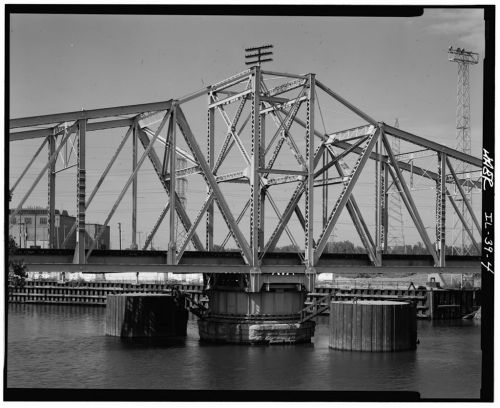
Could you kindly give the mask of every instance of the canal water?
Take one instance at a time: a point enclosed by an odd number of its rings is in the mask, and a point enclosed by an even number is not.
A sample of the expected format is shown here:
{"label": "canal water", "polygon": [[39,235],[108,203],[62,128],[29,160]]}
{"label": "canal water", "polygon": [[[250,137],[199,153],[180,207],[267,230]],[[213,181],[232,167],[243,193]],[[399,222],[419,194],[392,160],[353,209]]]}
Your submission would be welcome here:
{"label": "canal water", "polygon": [[328,317],[318,320],[313,343],[302,345],[249,346],[227,345],[207,345],[199,342],[196,320],[188,321],[188,338],[169,342],[124,341],[104,335],[105,309],[95,307],[11,304],[8,308],[7,367],[7,387],[68,388],[211,390],[302,390],[369,391],[419,391],[422,398],[479,398],[481,375],[480,323],[469,321],[418,321],[418,336],[420,343],[416,351],[391,353],[372,353],[337,351],[328,348]]}

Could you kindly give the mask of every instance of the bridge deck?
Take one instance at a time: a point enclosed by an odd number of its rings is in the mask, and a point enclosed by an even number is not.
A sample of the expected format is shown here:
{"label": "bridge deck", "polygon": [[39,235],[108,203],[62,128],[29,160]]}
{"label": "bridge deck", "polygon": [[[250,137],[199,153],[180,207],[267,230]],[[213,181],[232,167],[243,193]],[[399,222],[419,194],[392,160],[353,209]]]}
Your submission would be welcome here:
{"label": "bridge deck", "polygon": [[[70,249],[19,249],[17,254],[11,257],[15,260],[23,260],[29,271],[46,272],[120,273],[125,272],[146,272],[187,274],[192,273],[250,273],[250,267],[245,264],[239,252],[210,252],[194,251],[186,252],[178,265],[168,265],[166,251],[114,250],[94,250],[88,264],[73,264],[74,251]],[[480,258],[476,256],[447,256],[445,268],[434,268],[432,255],[410,255],[388,254],[382,256],[382,267],[374,267],[366,254],[323,254],[315,268],[317,273],[360,274],[358,273],[381,274],[401,273],[403,268],[414,273],[480,273]],[[280,273],[305,274],[305,267],[296,253],[268,253],[263,259],[261,270],[263,274]]]}

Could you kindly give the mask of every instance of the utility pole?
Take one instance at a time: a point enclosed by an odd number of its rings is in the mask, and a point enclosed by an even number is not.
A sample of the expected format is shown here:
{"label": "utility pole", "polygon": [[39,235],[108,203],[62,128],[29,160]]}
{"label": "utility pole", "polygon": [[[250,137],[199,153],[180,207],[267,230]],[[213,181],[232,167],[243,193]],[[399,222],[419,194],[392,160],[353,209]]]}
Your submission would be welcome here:
{"label": "utility pole", "polygon": [[119,247],[120,251],[122,249],[121,242],[121,224],[122,223],[118,222],[119,238]]}
{"label": "utility pole", "polygon": [[21,215],[19,215],[19,248],[21,248],[21,233],[22,235],[21,228]]}
{"label": "utility pole", "polygon": [[[477,64],[479,60],[479,54],[460,48],[453,49],[451,45],[448,50],[448,57],[449,61],[457,63],[458,67],[457,99],[456,114],[456,132],[457,150],[471,155],[470,111],[470,91],[469,66]],[[471,241],[464,226],[463,226],[459,217],[455,215],[453,225],[454,238],[452,242],[452,248],[458,247],[458,251],[460,255],[466,255],[471,254]],[[458,161],[456,167],[456,172],[460,179],[469,181],[462,185],[469,203],[472,203],[472,188],[470,170],[470,164],[462,161]],[[468,226],[473,227],[470,214],[464,201],[455,189],[455,201],[458,201],[458,205],[463,218]]]}

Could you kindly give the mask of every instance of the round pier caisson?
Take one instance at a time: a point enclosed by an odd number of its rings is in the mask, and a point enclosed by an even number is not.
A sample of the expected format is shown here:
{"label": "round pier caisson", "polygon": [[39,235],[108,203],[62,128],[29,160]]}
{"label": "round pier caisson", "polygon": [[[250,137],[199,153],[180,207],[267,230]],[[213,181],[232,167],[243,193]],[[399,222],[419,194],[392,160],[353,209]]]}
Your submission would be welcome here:
{"label": "round pier caisson", "polygon": [[308,343],[314,334],[315,322],[311,321],[300,322],[300,312],[304,304],[306,293],[297,291],[273,292],[250,292],[223,290],[210,290],[209,295],[209,313],[198,321],[200,340],[208,342],[242,344],[285,344]]}
{"label": "round pier caisson", "polygon": [[416,306],[407,302],[385,301],[333,301],[330,307],[330,329],[329,348],[341,350],[364,351],[391,351],[412,350],[416,348],[417,335],[416,322]]}

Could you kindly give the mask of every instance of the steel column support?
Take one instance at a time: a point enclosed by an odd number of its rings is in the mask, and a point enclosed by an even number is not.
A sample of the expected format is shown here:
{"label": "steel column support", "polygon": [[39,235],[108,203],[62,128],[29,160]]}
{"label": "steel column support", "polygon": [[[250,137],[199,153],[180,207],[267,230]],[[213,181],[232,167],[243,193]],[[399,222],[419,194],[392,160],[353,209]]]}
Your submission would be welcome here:
{"label": "steel column support", "polygon": [[436,182],[436,249],[439,261],[438,267],[445,267],[445,257],[446,253],[445,238],[446,212],[446,155],[443,153],[437,152],[438,164],[438,175],[440,180]]}
{"label": "steel column support", "polygon": [[86,176],[86,120],[79,120],[78,124],[77,173],[77,192],[76,237],[76,246],[74,256],[74,263],[84,264],[86,263],[85,250],[85,237],[86,233],[85,226],[85,198]]}
{"label": "steel column support", "polygon": [[392,177],[411,216],[427,249],[432,256],[436,265],[439,263],[437,255],[431,243],[420,216],[414,203],[409,190],[398,166],[389,143],[384,132],[382,139],[389,158],[394,168],[388,167]]}
{"label": "steel column support", "polygon": [[[137,236],[137,187],[138,189],[137,180],[137,173],[132,182],[132,226],[132,245],[133,250],[138,248],[136,240]],[[137,151],[138,133],[137,124],[133,126],[132,149],[132,172],[136,172],[137,164]]]}
{"label": "steel column support", "polygon": [[384,174],[384,188],[383,192],[384,198],[383,221],[384,235],[383,252],[386,253],[388,252],[389,225],[389,193],[388,195],[389,189],[389,172],[387,163],[383,162],[382,165],[382,170]]}
{"label": "steel column support", "polygon": [[[375,162],[375,243],[375,247],[377,262],[381,262],[381,210],[381,200],[380,202],[381,194],[381,160],[377,159]],[[378,156],[380,159],[381,151],[380,147],[382,143],[380,139],[377,142],[375,149]]]}
{"label": "steel column support", "polygon": [[315,254],[313,229],[314,223],[314,182],[315,156],[313,152],[315,151],[314,144],[314,130],[315,88],[316,82],[314,73],[309,75],[307,107],[306,130],[306,161],[308,174],[305,186],[305,256],[306,270],[309,269],[314,273],[314,267],[316,263]]}
{"label": "steel column support", "polygon": [[[213,173],[214,170],[215,150],[214,140],[215,138],[215,108],[208,108],[208,121],[207,144],[207,163]],[[208,207],[206,215],[206,247],[207,251],[213,250],[214,222],[214,209],[213,200],[211,200]],[[207,187],[207,195],[211,194],[210,193],[210,189],[211,188]],[[209,94],[209,103],[210,105],[212,97]]]}
{"label": "steel column support", "polygon": [[[260,197],[259,210],[260,210],[258,231],[259,231],[258,237],[259,249],[261,252],[264,250],[265,242],[265,237],[264,233],[265,229],[265,204],[266,198],[268,194],[267,188],[263,187],[260,176],[259,174],[260,193]],[[259,159],[260,163],[258,172],[260,172],[262,166],[264,166],[265,162],[265,121],[266,116],[264,114],[263,116],[259,115],[260,119],[260,150]]]}
{"label": "steel column support", "polygon": [[[172,107],[168,131],[169,131],[170,149],[170,166],[169,170],[170,174],[170,197],[176,197],[176,131],[177,123],[176,119],[177,115],[177,106],[175,101],[172,101]],[[167,263],[171,265],[176,264],[176,213],[175,208],[176,204],[175,200],[171,200],[171,205],[169,223],[169,240],[167,256]]]}
{"label": "steel column support", "polygon": [[322,212],[323,210],[322,217],[322,228],[325,228],[328,218],[328,185],[326,185],[326,181],[328,178],[328,155],[326,150],[323,155],[323,169],[325,169],[322,175],[322,180],[323,184],[322,189]]}
{"label": "steel column support", "polygon": [[260,94],[261,78],[260,67],[252,67],[253,85],[253,93],[251,118],[252,126],[251,133],[252,137],[251,144],[251,160],[250,191],[251,202],[250,211],[250,246],[252,253],[250,264],[253,268],[259,268],[259,235],[260,213],[260,180],[259,169],[263,166],[261,154],[261,129],[260,106]]}
{"label": "steel column support", "polygon": [[[53,160],[49,166],[48,171],[48,232],[49,248],[55,248],[59,245],[56,245],[55,215],[56,183],[56,160]],[[55,152],[56,148],[56,136],[52,135],[48,137],[48,154],[49,160]]]}
{"label": "steel column support", "polygon": [[[376,212],[375,216],[376,224],[376,248],[377,262],[378,266],[382,266],[382,254],[387,233],[384,227],[384,214],[387,204],[385,201],[386,196],[385,192],[386,186],[385,172],[382,166],[383,148],[381,137],[379,139],[376,146],[377,157],[375,173],[376,175]],[[381,130],[382,134],[383,130]]]}

